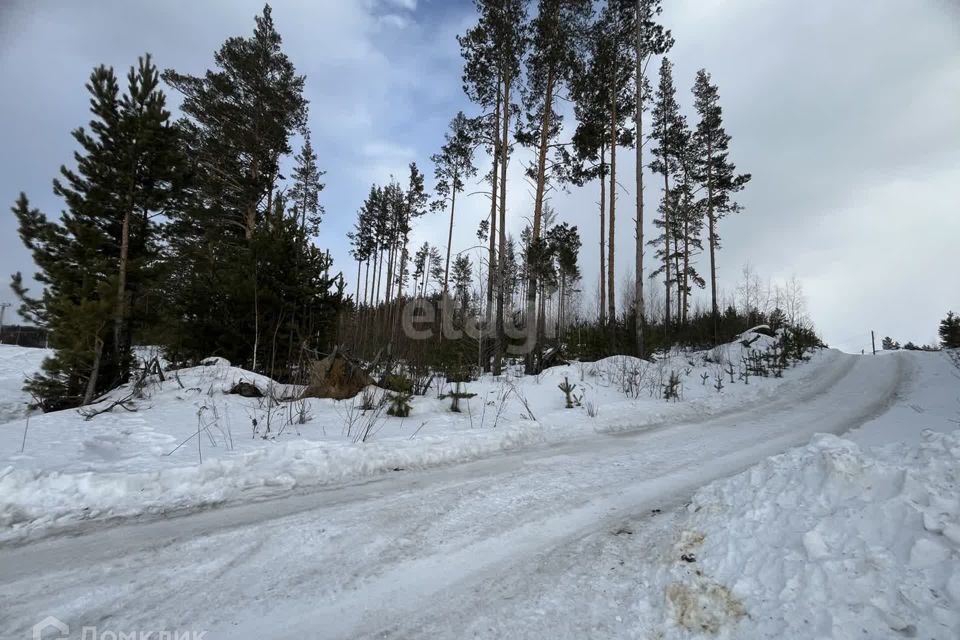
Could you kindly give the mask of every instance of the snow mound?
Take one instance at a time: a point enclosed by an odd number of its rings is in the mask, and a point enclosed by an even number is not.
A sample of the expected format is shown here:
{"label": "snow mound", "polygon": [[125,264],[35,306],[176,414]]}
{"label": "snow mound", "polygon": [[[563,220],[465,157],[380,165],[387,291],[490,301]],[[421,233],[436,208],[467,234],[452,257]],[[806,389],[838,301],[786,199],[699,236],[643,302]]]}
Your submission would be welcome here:
{"label": "snow mound", "polygon": [[708,585],[724,585],[749,616],[730,637],[822,638],[827,637],[960,637],[960,431],[945,434],[925,431],[918,446],[896,445],[864,451],[851,441],[829,435],[817,435],[809,445],[775,456],[741,474],[701,489],[694,497],[683,529],[704,532],[695,563],[674,562],[667,579],[675,582],[665,594],[679,625],[717,632],[722,621],[736,621],[740,612],[689,612],[686,595],[695,594],[699,602],[728,601],[723,590]]}
{"label": "snow mound", "polygon": [[293,441],[236,455],[216,458],[201,465],[168,468],[142,473],[66,473],[7,468],[0,471],[0,541],[22,538],[46,528],[67,526],[79,520],[166,513],[183,509],[198,509],[252,495],[259,489],[270,495],[278,488],[288,489],[327,484],[377,473],[418,469],[444,464],[462,462],[501,451],[530,445],[543,439],[542,428],[535,422],[524,422],[495,430],[463,434],[457,438],[427,436],[416,440],[363,443],[350,443]]}
{"label": "snow mound", "polygon": [[[836,352],[820,352],[807,364],[773,377],[734,382],[719,362],[739,363],[747,347],[737,342],[706,352],[675,350],[652,362],[624,356],[551,368],[539,376],[483,376],[465,385],[472,398],[463,400],[460,413],[450,411],[449,385],[438,379],[426,395],[414,397],[408,419],[388,416],[379,408],[367,412],[363,396],[341,401],[311,398],[295,402],[302,389],[232,365],[222,358],[207,358],[200,366],[170,371],[115,389],[91,407],[40,414],[8,424],[8,438],[0,440],[0,542],[70,527],[79,521],[184,511],[220,503],[282,495],[294,487],[328,484],[395,469],[416,469],[474,459],[539,443],[692,420],[775,398],[788,387],[797,389],[843,368],[842,358]],[[23,371],[35,370],[45,352],[41,350],[0,351],[0,378],[22,386]],[[682,378],[678,397],[668,402],[662,398],[662,380],[673,372]],[[574,386],[575,407],[567,408],[565,396],[557,386],[566,378]],[[239,382],[256,386],[261,393],[230,393]],[[137,353],[144,362],[160,356],[155,348],[144,348]],[[19,397],[0,388],[0,402]],[[713,381],[726,380],[718,390]]]}

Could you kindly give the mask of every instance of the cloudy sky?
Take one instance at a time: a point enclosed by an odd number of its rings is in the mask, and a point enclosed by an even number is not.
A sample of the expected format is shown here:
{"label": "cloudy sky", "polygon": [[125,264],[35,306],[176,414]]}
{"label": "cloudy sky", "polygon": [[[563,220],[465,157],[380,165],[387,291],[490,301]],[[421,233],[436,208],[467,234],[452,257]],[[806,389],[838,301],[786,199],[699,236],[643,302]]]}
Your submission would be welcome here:
{"label": "cloudy sky", "polygon": [[[828,342],[855,352],[869,345],[870,328],[903,341],[933,342],[937,323],[949,308],[960,311],[960,18],[959,0],[862,0],[795,2],[764,0],[666,0],[663,20],[678,41],[670,55],[685,109],[696,70],[704,66],[718,83],[734,162],[754,178],[740,199],[746,211],[723,222],[724,247],[718,258],[721,288],[732,297],[745,263],[774,282],[796,275],[803,283],[811,316]],[[476,17],[468,0],[275,0],[273,14],[291,59],[307,79],[311,129],[329,185],[322,196],[327,212],[319,244],[329,247],[348,276],[353,273],[345,238],[371,182],[404,177],[407,163],[415,159],[426,171],[453,113],[472,109],[461,94],[459,50],[455,39]],[[0,0],[0,141],[0,197],[5,211],[22,189],[40,209],[55,215],[63,205],[51,194],[50,181],[74,152],[69,130],[89,120],[84,82],[93,66],[104,63],[123,71],[148,51],[162,68],[200,74],[212,64],[212,54],[227,37],[250,33],[260,0],[132,2],[124,0]],[[580,226],[586,291],[595,289],[598,257],[597,186],[591,185],[552,197],[560,219]],[[632,152],[622,151],[618,164],[624,177],[618,228],[618,278],[628,278],[632,263]],[[18,270],[32,273],[32,262],[20,243],[12,214],[0,212],[0,278]],[[508,215],[512,232],[518,234],[533,203],[522,177],[523,152],[512,163]],[[487,206],[482,195],[465,198],[455,233],[454,251],[475,245],[474,231]],[[445,217],[438,213],[420,220],[413,243],[445,244]],[[0,301],[13,300],[4,284]],[[651,185],[647,200],[660,195]]]}

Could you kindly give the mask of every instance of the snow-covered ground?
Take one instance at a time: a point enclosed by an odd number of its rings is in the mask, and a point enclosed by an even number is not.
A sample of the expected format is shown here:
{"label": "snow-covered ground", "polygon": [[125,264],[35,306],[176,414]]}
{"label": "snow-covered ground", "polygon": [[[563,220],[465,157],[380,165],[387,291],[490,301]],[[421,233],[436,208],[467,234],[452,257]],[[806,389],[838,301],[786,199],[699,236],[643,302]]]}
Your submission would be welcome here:
{"label": "snow-covered ground", "polygon": [[[495,603],[460,629],[464,637],[527,637],[796,639],[921,638],[948,640],[960,637],[960,371],[945,353],[902,353],[873,361],[879,369],[898,359],[905,375],[892,404],[843,437],[819,433],[807,444],[766,459],[743,472],[703,486],[681,508],[636,511],[489,582],[480,596],[461,603],[465,610],[482,606],[491,593]],[[444,634],[445,621],[428,615],[403,629],[415,629],[418,635]]]}
{"label": "snow-covered ground", "polygon": [[[25,416],[30,397],[22,389],[26,377],[39,370],[43,360],[50,352],[44,349],[32,349],[0,344],[0,425],[20,418]],[[8,438],[9,434],[3,433]]]}
{"label": "snow-covered ground", "polygon": [[[525,446],[714,415],[775,397],[780,389],[804,384],[839,356],[834,352],[822,352],[779,377],[738,379],[743,354],[763,350],[774,340],[751,333],[749,349],[737,342],[706,353],[677,353],[654,364],[623,356],[553,368],[538,376],[484,377],[464,388],[477,397],[461,400],[461,413],[450,412],[450,399],[440,399],[450,385],[435,383],[426,396],[415,397],[409,418],[390,417],[383,411],[361,411],[362,398],[342,401],[309,399],[301,409],[307,419],[301,425],[297,403],[248,398],[227,393],[238,381],[250,382],[278,397],[295,397],[300,389],[273,384],[269,379],[214,359],[212,365],[181,370],[161,381],[153,377],[141,396],[132,400],[129,411],[120,407],[87,420],[77,411],[61,411],[0,425],[7,437],[0,440],[0,541],[67,526],[76,521],[195,509],[240,499],[261,498],[299,488],[328,484],[398,469],[410,470],[470,460]],[[26,364],[40,364],[30,349],[0,346],[12,380]],[[671,373],[681,376],[680,400],[667,402],[659,397]],[[568,410],[560,382],[574,383],[577,406]],[[129,395],[128,388],[112,393],[111,400]],[[371,388],[370,394],[378,399],[384,391]],[[725,363],[733,363],[733,376],[725,370]]]}
{"label": "snow-covered ground", "polygon": [[646,566],[667,607],[653,597],[638,600],[638,609],[669,615],[663,637],[689,637],[704,629],[722,631],[726,637],[845,638],[960,638],[960,369],[944,354],[899,354],[914,371],[890,409],[843,437],[819,434],[807,445],[768,459],[741,474],[703,487],[678,517],[667,540],[674,542],[656,562]]}
{"label": "snow-covered ground", "polygon": [[[683,402],[669,403],[644,397],[626,400],[613,375],[584,373],[582,382],[601,408],[595,419],[584,408],[565,410],[555,373],[514,383],[526,400],[505,406],[495,429],[478,400],[505,386],[489,379],[471,385],[473,417],[449,415],[437,399],[420,400],[408,421],[385,423],[371,443],[356,443],[342,432],[343,415],[317,401],[313,420],[293,435],[218,448],[203,440],[204,464],[195,459],[159,460],[165,448],[131,457],[151,470],[143,473],[121,459],[84,458],[77,448],[105,417],[117,428],[126,411],[90,420],[56,416],[31,420],[26,457],[6,453],[10,474],[31,473],[49,495],[56,495],[55,478],[64,478],[65,495],[101,501],[122,514],[150,511],[121,496],[127,488],[170,506],[167,479],[185,473],[183,506],[225,478],[263,478],[282,470],[292,479],[285,485],[224,491],[227,506],[165,518],[150,517],[117,524],[94,518],[75,528],[76,535],[0,545],[0,611],[9,637],[30,637],[32,625],[51,614],[69,624],[76,638],[84,625],[109,633],[205,630],[207,638],[462,638],[960,638],[960,433],[960,374],[945,353],[901,353],[875,358],[824,352],[783,378],[738,383],[720,393],[699,384],[695,355]],[[399,451],[405,442],[414,465],[371,476],[351,462],[336,462],[339,474],[311,478],[317,453],[293,459],[290,447],[363,451]],[[233,417],[248,401],[203,390],[181,400],[164,398],[166,386],[141,407],[140,416],[181,404],[190,424],[181,430],[152,418],[147,432],[169,435],[174,446],[192,433],[204,398],[217,398]],[[506,427],[540,435],[514,450],[461,455],[462,464],[412,471],[451,459],[421,453],[438,444],[462,452],[461,439],[494,437]],[[62,452],[30,452],[35,434],[40,443],[60,437]],[[55,523],[25,518],[7,532]],[[17,499],[38,509],[28,489]],[[18,485],[0,486],[0,501]],[[581,385],[576,364],[566,374]],[[4,426],[19,434],[23,420]],[[287,464],[260,462],[285,455]],[[159,488],[139,484],[150,476]],[[211,468],[208,478],[189,475]],[[51,497],[52,510],[67,508]]]}

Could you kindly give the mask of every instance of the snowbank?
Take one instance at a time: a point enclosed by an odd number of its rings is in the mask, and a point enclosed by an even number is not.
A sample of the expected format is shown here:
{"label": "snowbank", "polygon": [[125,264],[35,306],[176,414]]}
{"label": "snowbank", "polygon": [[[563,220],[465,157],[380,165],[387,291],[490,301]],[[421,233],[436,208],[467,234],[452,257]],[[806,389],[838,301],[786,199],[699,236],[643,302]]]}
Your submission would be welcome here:
{"label": "snowbank", "polygon": [[900,444],[865,451],[852,441],[820,434],[809,445],[769,459],[739,475],[707,486],[695,495],[677,537],[676,556],[661,579],[673,634],[686,638],[688,631],[714,631],[729,637],[842,638],[918,637],[923,638],[960,638],[960,430],[945,434],[925,430],[918,445]]}
{"label": "snowbank", "polygon": [[[16,538],[81,520],[160,513],[282,493],[293,487],[325,484],[399,468],[410,469],[469,460],[543,441],[593,437],[598,433],[692,420],[781,396],[786,388],[799,390],[843,363],[843,357],[829,350],[815,354],[811,363],[785,371],[783,377],[737,379],[734,371],[750,349],[764,350],[774,339],[750,334],[751,348],[737,342],[706,352],[676,351],[653,362],[622,356],[552,368],[537,376],[484,376],[465,387],[477,396],[461,402],[462,413],[451,413],[449,400],[442,397],[450,385],[439,384],[414,399],[410,418],[392,418],[381,411],[362,411],[362,397],[349,400],[308,399],[302,404],[283,400],[298,397],[299,387],[285,386],[216,358],[200,366],[168,373],[165,381],[152,377],[140,394],[123,387],[112,392],[99,409],[118,399],[128,400],[124,406],[88,419],[74,410],[40,414],[2,426],[13,436],[0,439],[0,540]],[[18,351],[17,358],[0,362],[0,369],[19,385],[28,363]],[[255,384],[269,398],[250,398],[228,393],[240,381]],[[662,399],[663,381],[673,373],[681,377],[676,401]],[[569,410],[558,384],[565,380],[576,385],[577,406]]]}
{"label": "snowbank", "polygon": [[321,443],[298,441],[262,448],[239,455],[216,458],[201,465],[169,468],[147,473],[64,473],[7,468],[0,471],[0,528],[0,541],[19,538],[46,527],[67,525],[77,520],[163,513],[184,508],[200,508],[224,502],[263,488],[291,489],[295,487],[321,485],[381,472],[417,469],[443,464],[461,462],[542,441],[543,433],[538,424],[530,421],[495,430],[463,434],[459,438],[425,437],[417,440],[364,443]]}

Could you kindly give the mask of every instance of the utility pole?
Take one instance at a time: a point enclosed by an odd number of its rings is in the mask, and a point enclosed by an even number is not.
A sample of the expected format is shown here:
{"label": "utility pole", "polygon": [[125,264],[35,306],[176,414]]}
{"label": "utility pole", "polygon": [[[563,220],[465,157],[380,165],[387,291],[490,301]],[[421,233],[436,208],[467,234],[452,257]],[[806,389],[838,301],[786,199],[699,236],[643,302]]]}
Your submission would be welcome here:
{"label": "utility pole", "polygon": [[3,319],[6,308],[10,307],[12,303],[6,302],[2,302],[0,305],[0,344],[4,343],[3,342],[3,330],[4,324]]}
{"label": "utility pole", "polygon": [[873,330],[871,330],[871,335],[872,349],[873,355],[876,355],[875,336],[875,334]]}

